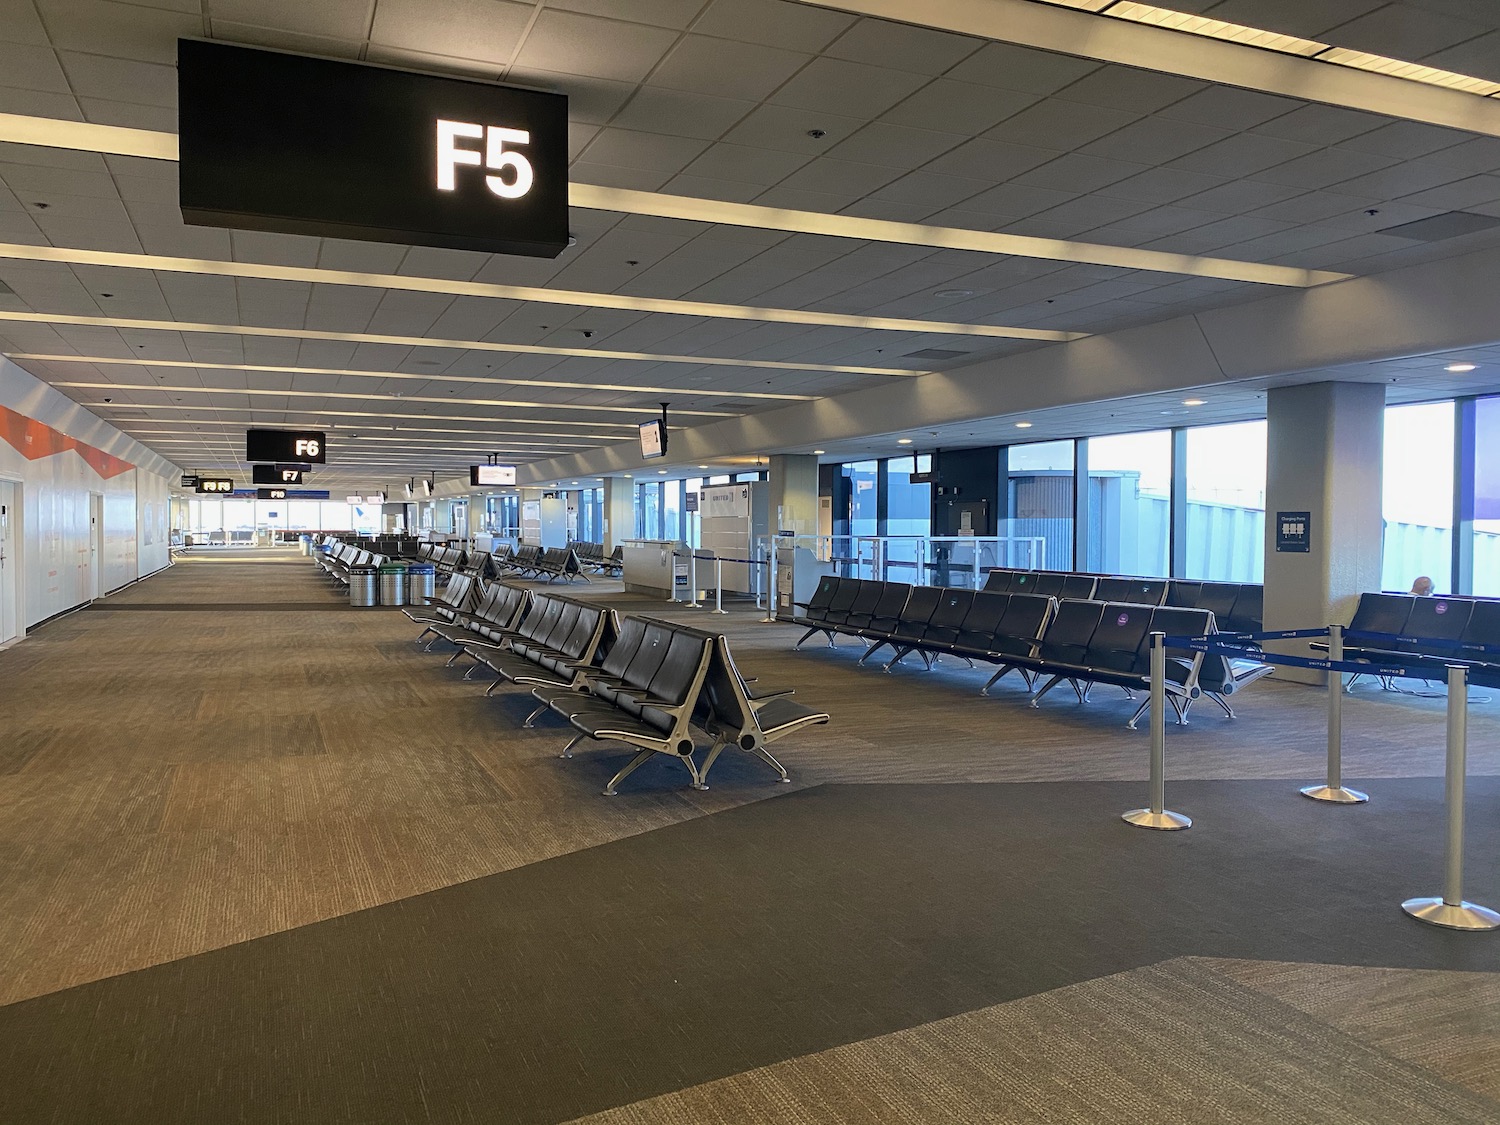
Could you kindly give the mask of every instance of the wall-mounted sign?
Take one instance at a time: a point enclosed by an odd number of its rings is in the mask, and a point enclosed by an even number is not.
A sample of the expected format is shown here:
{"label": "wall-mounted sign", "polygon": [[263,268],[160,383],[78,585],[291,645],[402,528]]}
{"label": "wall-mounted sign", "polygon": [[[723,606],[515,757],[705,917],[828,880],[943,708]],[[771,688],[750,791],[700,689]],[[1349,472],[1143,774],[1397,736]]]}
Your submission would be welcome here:
{"label": "wall-mounted sign", "polygon": [[234,481],[229,478],[212,478],[199,476],[196,482],[195,491],[200,494],[232,494],[235,489]]}
{"label": "wall-mounted sign", "polygon": [[684,496],[684,511],[690,513],[699,511],[699,492],[687,492]]}
{"label": "wall-mounted sign", "polygon": [[1277,536],[1276,541],[1276,552],[1310,553],[1310,511],[1277,512],[1276,517]]}
{"label": "wall-mounted sign", "polygon": [[186,488],[196,488],[199,479],[197,475],[183,474],[181,477],[181,487]]}
{"label": "wall-mounted sign", "polygon": [[326,464],[326,435],[320,431],[293,431],[262,429],[248,429],[246,435],[246,460],[252,462]]}
{"label": "wall-mounted sign", "polygon": [[252,468],[252,484],[287,485],[303,483],[303,471],[297,467],[281,465],[254,464]]}
{"label": "wall-mounted sign", "polygon": [[513,486],[517,483],[516,465],[490,465],[471,465],[471,487],[484,486]]}
{"label": "wall-mounted sign", "polygon": [[256,497],[260,500],[283,500],[287,499],[288,494],[286,489],[282,488],[260,488],[256,490]]}
{"label": "wall-mounted sign", "polygon": [[568,245],[567,102],[565,95],[194,40],[178,40],[179,195],[184,221],[192,224],[442,247],[553,258]]}
{"label": "wall-mounted sign", "polygon": [[937,484],[941,482],[941,473],[937,471],[931,471],[927,472],[914,472],[909,475],[909,483],[914,485],[919,484]]}

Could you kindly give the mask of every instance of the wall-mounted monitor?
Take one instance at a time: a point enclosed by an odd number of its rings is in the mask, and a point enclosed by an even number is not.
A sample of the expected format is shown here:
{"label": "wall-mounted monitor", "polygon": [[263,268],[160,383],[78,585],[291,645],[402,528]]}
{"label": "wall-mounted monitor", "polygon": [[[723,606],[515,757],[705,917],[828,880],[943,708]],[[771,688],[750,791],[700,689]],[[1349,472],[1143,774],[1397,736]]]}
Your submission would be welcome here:
{"label": "wall-mounted monitor", "polygon": [[487,465],[471,465],[471,487],[514,486],[517,482],[516,465]]}
{"label": "wall-mounted monitor", "polygon": [[428,498],[432,497],[434,493],[434,486],[432,481],[425,479],[419,482],[419,488],[423,497]]}
{"label": "wall-mounted monitor", "polygon": [[666,453],[667,445],[667,435],[664,423],[661,419],[654,419],[647,422],[641,423],[639,428],[642,457],[647,459],[663,457]]}

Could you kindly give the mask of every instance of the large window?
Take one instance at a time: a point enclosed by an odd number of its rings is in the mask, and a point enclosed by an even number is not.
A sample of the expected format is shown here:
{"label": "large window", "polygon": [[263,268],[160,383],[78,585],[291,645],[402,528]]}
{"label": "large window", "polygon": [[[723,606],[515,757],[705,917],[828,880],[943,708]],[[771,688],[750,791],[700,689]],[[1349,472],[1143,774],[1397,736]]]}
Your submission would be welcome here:
{"label": "large window", "polygon": [[1500,396],[1478,399],[1474,404],[1474,507],[1472,556],[1473,594],[1500,598]]}
{"label": "large window", "polygon": [[1451,593],[1454,437],[1454,402],[1448,401],[1387,408],[1385,412],[1383,488],[1384,541],[1383,546],[1382,589],[1409,591],[1418,576],[1430,577],[1434,593]]}
{"label": "large window", "polygon": [[1004,565],[1042,569],[1069,570],[1072,566],[1074,540],[1075,490],[1074,479],[1075,443],[1070,440],[1012,445],[1005,451],[1008,469],[1007,506],[1009,517],[997,530],[1006,538]]}
{"label": "large window", "polygon": [[1259,421],[1187,429],[1184,434],[1186,495],[1184,567],[1180,577],[1227,582],[1262,582],[1264,558],[1267,423]]}
{"label": "large window", "polygon": [[1172,432],[1162,430],[1091,438],[1086,441],[1088,473],[1088,557],[1083,570],[1109,574],[1167,576],[1170,572],[1169,548]]}
{"label": "large window", "polygon": [[854,536],[873,536],[879,534],[878,489],[878,476],[879,462],[872,460],[845,464],[842,472],[848,481],[850,493],[849,520],[850,534]]}

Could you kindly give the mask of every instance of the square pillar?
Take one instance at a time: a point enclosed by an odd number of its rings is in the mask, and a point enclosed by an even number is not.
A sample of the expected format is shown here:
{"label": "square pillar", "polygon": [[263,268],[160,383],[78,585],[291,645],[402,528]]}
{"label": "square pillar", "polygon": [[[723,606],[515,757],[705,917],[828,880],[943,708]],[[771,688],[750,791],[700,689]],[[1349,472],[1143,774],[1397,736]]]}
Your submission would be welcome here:
{"label": "square pillar", "polygon": [[[1382,506],[1384,386],[1372,383],[1329,382],[1270,389],[1267,398],[1268,440],[1265,547],[1265,625],[1267,629],[1305,628],[1350,621],[1359,593],[1380,590],[1383,534]],[[1277,512],[1308,512],[1310,539],[1308,552],[1277,552]],[[1325,683],[1323,672],[1278,667],[1276,678],[1306,683]],[[1310,656],[1307,642],[1294,641],[1268,646],[1276,651]]]}
{"label": "square pillar", "polygon": [[615,477],[606,477],[604,482],[603,503],[603,547],[606,555],[624,540],[635,537],[634,488],[635,480]]}
{"label": "square pillar", "polygon": [[781,530],[793,530],[799,535],[814,536],[818,534],[819,520],[819,493],[818,460],[815,455],[771,455],[769,464],[768,513],[772,533]]}

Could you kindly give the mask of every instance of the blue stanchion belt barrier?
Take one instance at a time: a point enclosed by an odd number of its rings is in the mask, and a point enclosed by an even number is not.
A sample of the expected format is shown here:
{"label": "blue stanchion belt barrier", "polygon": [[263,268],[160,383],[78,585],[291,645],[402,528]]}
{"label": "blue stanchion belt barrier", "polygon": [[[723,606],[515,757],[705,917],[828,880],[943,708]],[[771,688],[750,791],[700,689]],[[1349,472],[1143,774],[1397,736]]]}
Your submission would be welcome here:
{"label": "blue stanchion belt barrier", "polygon": [[[1326,671],[1431,680],[1434,672],[1429,668],[1413,668],[1399,664],[1378,664],[1343,660],[1339,661],[1265,652],[1258,647],[1232,641],[1220,641],[1219,637],[1232,638],[1238,634],[1216,634],[1200,637],[1173,636],[1164,638],[1165,647],[1255,659],[1261,663]],[[1292,630],[1300,635],[1327,635],[1328,630]]]}
{"label": "blue stanchion belt barrier", "polygon": [[1344,630],[1344,641],[1354,641],[1386,645],[1392,645],[1404,642],[1409,643],[1419,643],[1427,647],[1449,651],[1457,654],[1500,655],[1500,645],[1491,645],[1453,640],[1405,637],[1400,635],[1366,631]]}

